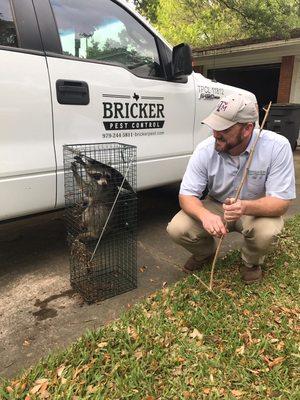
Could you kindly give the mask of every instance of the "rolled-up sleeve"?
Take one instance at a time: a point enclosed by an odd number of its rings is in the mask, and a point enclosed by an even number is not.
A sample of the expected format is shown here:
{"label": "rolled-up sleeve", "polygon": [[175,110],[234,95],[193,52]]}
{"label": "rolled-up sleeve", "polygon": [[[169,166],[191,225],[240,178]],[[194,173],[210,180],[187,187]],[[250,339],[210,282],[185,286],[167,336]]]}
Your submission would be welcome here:
{"label": "rolled-up sleeve", "polygon": [[272,160],[269,173],[266,182],[266,196],[273,196],[281,199],[288,200],[294,199],[296,197],[295,180],[295,174],[293,160],[293,156],[289,142],[286,139],[280,146],[276,146]]}
{"label": "rolled-up sleeve", "polygon": [[206,149],[200,146],[198,146],[194,152],[190,159],[185,173],[182,180],[179,193],[183,195],[192,195],[200,198],[205,190],[208,181],[207,166],[207,158]]}

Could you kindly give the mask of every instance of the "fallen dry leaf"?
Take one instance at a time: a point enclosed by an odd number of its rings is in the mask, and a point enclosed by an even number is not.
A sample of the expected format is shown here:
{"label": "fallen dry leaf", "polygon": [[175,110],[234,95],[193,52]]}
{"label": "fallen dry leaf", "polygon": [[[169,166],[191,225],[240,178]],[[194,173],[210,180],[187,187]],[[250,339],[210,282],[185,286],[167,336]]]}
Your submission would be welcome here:
{"label": "fallen dry leaf", "polygon": [[257,376],[258,374],[259,376],[260,370],[254,370],[247,368],[248,371]]}
{"label": "fallen dry leaf", "polygon": [[286,357],[278,357],[272,360],[268,357],[267,356],[263,356],[264,361],[266,362],[269,368],[270,369],[271,369],[275,366],[281,364],[285,358]]}
{"label": "fallen dry leaf", "polygon": [[194,339],[196,338],[198,340],[202,341],[203,339],[203,334],[202,334],[195,328],[191,334],[189,336]]}
{"label": "fallen dry leaf", "polygon": [[46,389],[44,392],[40,394],[40,399],[49,399],[51,395],[50,394]]}
{"label": "fallen dry leaf", "polygon": [[87,388],[87,392],[90,393],[94,393],[98,390],[97,386],[89,385]]}
{"label": "fallen dry leaf", "polygon": [[165,311],[165,314],[169,317],[173,316],[173,313],[171,309],[167,308]]}
{"label": "fallen dry leaf", "polygon": [[41,385],[45,383],[48,383],[48,379],[44,378],[41,378],[35,381],[35,383],[36,385],[41,384]]}
{"label": "fallen dry leaf", "polygon": [[143,352],[141,351],[137,351],[134,353],[137,360],[141,359],[143,356]]}
{"label": "fallen dry leaf", "polygon": [[102,348],[107,347],[108,343],[109,342],[102,342],[98,344],[97,345],[98,348]]}
{"label": "fallen dry leaf", "polygon": [[244,395],[244,392],[240,390],[232,390],[231,393],[236,397],[240,397]]}
{"label": "fallen dry leaf", "polygon": [[242,334],[240,335],[242,339],[243,340],[245,345],[251,345],[253,342],[251,332],[248,330],[247,330]]}
{"label": "fallen dry leaf", "polygon": [[237,348],[235,352],[237,353],[235,354],[243,355],[245,351],[245,346],[244,343],[241,347]]}
{"label": "fallen dry leaf", "polygon": [[182,372],[182,370],[183,366],[181,365],[177,367],[173,370],[173,375],[176,376],[182,375],[183,370]]}
{"label": "fallen dry leaf", "polygon": [[11,386],[7,386],[9,387],[6,387],[6,391],[9,393],[12,393],[14,391],[12,387]]}
{"label": "fallen dry leaf", "polygon": [[48,384],[48,380],[47,379],[44,383],[43,382],[40,390],[40,393],[43,394],[46,392],[47,392],[47,388],[49,383]]}
{"label": "fallen dry leaf", "polygon": [[30,394],[36,394],[40,389],[42,385],[41,384],[37,384],[39,385],[35,385],[30,391],[29,390]]}
{"label": "fallen dry leaf", "polygon": [[195,386],[195,380],[193,377],[188,379],[187,377],[187,381],[188,385],[193,386]]}
{"label": "fallen dry leaf", "polygon": [[127,331],[131,338],[134,338],[132,339],[137,340],[139,336],[135,329],[130,327],[130,325],[127,329]]}
{"label": "fallen dry leaf", "polygon": [[276,349],[280,351],[283,350],[284,346],[285,348],[285,343],[282,341],[280,341],[276,347]]}
{"label": "fallen dry leaf", "polygon": [[83,369],[82,368],[78,368],[78,366],[75,370],[74,375],[73,373],[73,378],[74,380]]}
{"label": "fallen dry leaf", "polygon": [[61,377],[63,370],[64,372],[65,366],[63,365],[59,367],[56,372],[58,377]]}
{"label": "fallen dry leaf", "polygon": [[268,363],[268,365],[270,369],[277,365],[281,364],[284,361],[285,357],[278,357]]}

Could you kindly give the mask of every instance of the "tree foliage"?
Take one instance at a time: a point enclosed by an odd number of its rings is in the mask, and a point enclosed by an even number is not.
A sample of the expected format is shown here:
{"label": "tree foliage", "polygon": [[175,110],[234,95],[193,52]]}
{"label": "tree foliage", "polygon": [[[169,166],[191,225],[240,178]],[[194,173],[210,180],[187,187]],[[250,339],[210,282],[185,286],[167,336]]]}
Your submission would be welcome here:
{"label": "tree foliage", "polygon": [[0,45],[9,46],[17,46],[17,37],[15,27],[12,21],[5,20],[2,13],[0,13]]}
{"label": "tree foliage", "polygon": [[211,45],[228,41],[252,37],[259,38],[266,38],[275,36],[285,38],[289,36],[292,29],[300,26],[300,0],[187,0],[134,0],[138,11],[145,15],[168,40],[174,44],[184,41],[194,46]]}
{"label": "tree foliage", "polygon": [[135,3],[136,8],[141,14],[145,16],[154,24],[157,22],[157,10],[160,0],[134,0],[134,5]]}

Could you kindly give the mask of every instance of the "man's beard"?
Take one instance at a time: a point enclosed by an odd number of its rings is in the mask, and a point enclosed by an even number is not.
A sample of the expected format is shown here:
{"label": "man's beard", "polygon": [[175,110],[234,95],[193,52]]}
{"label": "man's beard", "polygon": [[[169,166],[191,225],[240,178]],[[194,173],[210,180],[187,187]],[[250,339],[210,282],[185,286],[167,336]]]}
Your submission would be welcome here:
{"label": "man's beard", "polygon": [[228,143],[222,136],[221,139],[215,139],[215,150],[218,152],[224,153],[228,153],[234,148],[238,146],[243,142],[244,138],[243,133],[241,132],[239,132],[239,134],[237,138],[236,139],[235,143]]}

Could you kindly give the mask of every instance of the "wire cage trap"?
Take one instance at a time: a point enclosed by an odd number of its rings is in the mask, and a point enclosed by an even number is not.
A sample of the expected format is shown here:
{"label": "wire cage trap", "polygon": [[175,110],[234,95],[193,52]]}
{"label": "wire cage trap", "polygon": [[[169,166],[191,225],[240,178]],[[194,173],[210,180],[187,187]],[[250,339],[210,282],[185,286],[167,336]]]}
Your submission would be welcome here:
{"label": "wire cage trap", "polygon": [[65,195],[67,238],[70,254],[70,278],[71,286],[89,303],[99,300],[103,300],[133,289],[137,287],[137,221],[136,166],[136,146],[109,142],[111,143],[64,145],[64,154]]}

